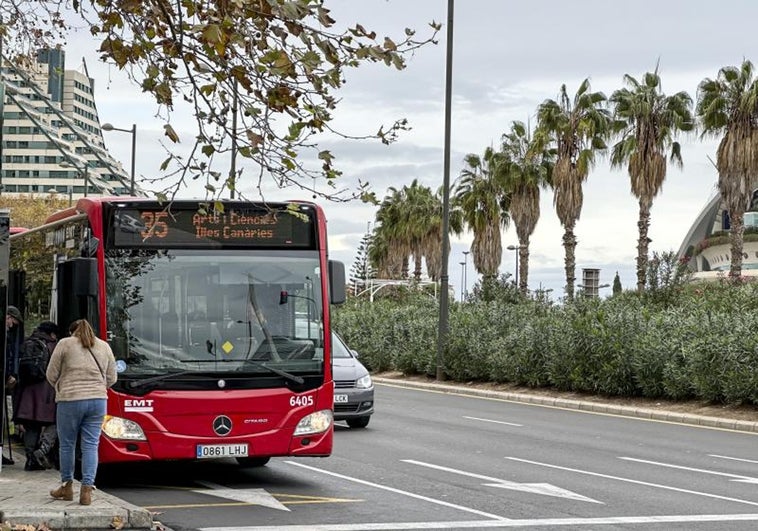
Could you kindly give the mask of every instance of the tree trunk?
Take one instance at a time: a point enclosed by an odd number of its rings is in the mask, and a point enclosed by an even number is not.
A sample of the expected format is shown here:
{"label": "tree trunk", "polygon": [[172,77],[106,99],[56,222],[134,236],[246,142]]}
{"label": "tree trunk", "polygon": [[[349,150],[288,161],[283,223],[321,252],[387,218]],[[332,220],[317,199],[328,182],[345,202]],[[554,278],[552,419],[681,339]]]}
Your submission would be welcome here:
{"label": "tree trunk", "polygon": [[730,219],[730,233],[731,255],[731,260],[729,276],[731,280],[739,280],[741,273],[743,258],[744,228],[744,208],[742,211],[729,213]]}
{"label": "tree trunk", "polygon": [[528,280],[529,240],[528,239],[519,242],[519,288],[523,296],[526,296],[528,291],[527,287],[528,285]]}
{"label": "tree trunk", "polygon": [[414,280],[420,283],[422,271],[422,254],[414,255]]}
{"label": "tree trunk", "polygon": [[648,256],[648,248],[649,244],[648,231],[650,223],[650,211],[651,201],[639,199],[639,213],[638,226],[639,236],[637,249],[638,253],[636,262],[637,276],[637,288],[638,292],[644,291]]}
{"label": "tree trunk", "polygon": [[575,271],[575,250],[577,242],[574,232],[575,222],[571,222],[566,224],[564,228],[563,243],[565,250],[565,257],[564,261],[565,265],[566,291],[567,298],[569,301],[574,299]]}

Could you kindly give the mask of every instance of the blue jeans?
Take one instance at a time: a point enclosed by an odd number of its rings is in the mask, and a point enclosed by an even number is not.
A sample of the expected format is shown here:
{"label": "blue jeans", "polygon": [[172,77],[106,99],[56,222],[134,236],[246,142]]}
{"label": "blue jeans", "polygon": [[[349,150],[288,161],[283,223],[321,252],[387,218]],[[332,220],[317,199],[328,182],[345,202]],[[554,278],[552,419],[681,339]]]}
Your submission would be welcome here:
{"label": "blue jeans", "polygon": [[106,410],[106,399],[87,399],[74,401],[58,402],[56,417],[60,449],[59,454],[61,479],[63,483],[73,480],[76,455],[76,444],[79,437],[82,455],[82,485],[93,486],[97,470],[98,460],[98,447],[102,424]]}

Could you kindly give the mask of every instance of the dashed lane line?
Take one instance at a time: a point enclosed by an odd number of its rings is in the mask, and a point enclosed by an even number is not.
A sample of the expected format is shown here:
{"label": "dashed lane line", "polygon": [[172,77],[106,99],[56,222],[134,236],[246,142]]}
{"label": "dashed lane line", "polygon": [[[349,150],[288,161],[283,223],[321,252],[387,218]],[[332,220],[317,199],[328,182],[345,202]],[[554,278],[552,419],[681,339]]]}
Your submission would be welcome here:
{"label": "dashed lane line", "polygon": [[508,460],[549,468],[609,479],[646,486],[683,493],[749,505],[758,506],[758,502],[722,496],[714,494],[708,493],[648,482],[598,473],[589,471],[571,468],[513,457],[504,457]]}

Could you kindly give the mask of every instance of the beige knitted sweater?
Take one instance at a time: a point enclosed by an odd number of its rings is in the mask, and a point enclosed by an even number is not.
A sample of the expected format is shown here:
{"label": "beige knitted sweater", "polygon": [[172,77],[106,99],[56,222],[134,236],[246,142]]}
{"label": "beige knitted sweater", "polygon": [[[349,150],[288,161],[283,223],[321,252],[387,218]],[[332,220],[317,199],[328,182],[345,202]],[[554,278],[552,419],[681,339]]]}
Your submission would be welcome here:
{"label": "beige knitted sweater", "polygon": [[56,392],[56,402],[60,402],[99,398],[107,398],[107,388],[113,385],[117,379],[114,356],[108,343],[98,338],[91,349],[96,361],[88,349],[83,347],[78,337],[69,337],[60,340],[53,351],[46,373],[48,382],[53,386]]}

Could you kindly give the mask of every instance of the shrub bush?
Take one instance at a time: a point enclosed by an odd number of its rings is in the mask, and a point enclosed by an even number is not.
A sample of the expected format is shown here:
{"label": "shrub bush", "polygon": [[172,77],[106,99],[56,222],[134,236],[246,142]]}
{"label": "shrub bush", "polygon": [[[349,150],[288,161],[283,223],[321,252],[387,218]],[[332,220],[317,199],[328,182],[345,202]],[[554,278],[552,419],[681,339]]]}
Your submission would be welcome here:
{"label": "shrub bush", "polygon": [[[451,304],[449,340],[442,364],[447,377],[459,381],[483,380],[532,386],[553,386],[557,389],[627,396],[635,395],[676,399],[697,398],[711,401],[758,404],[758,313],[754,312],[758,284],[714,283],[689,285],[652,296],[628,292],[603,300],[582,298],[560,305],[530,299],[484,301],[473,298],[467,304]],[[361,359],[374,373],[393,369],[408,374],[436,374],[437,359],[438,305],[427,295],[415,295],[400,301],[378,300],[373,303],[353,300],[334,311],[334,326],[351,347],[361,352]]]}

